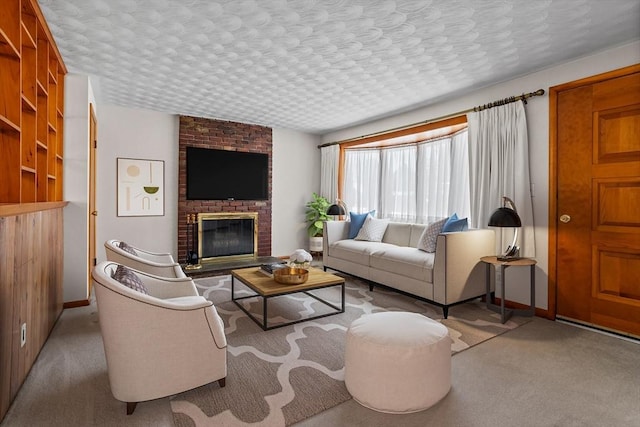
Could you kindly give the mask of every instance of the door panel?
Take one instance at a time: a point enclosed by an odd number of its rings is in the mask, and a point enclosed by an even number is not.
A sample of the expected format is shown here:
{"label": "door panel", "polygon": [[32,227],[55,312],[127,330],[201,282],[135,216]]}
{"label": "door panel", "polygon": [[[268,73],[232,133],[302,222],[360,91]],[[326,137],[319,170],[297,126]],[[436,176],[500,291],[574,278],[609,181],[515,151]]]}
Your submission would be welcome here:
{"label": "door panel", "polygon": [[567,224],[556,221],[556,255],[557,315],[601,327],[640,336],[640,73],[634,70],[631,74],[559,91],[557,97],[557,217],[564,214],[572,218]]}
{"label": "door panel", "polygon": [[594,179],[594,229],[598,231],[611,231],[635,233],[640,232],[640,179],[618,179],[614,180],[598,179]]}
{"label": "door panel", "polygon": [[640,138],[640,112],[637,106],[609,110],[608,112],[596,113],[594,122],[597,126],[594,133],[598,142],[595,146],[594,155],[594,162],[599,164],[610,162],[634,162],[640,154],[637,142]]}
{"label": "door panel", "polygon": [[[558,134],[557,139],[558,163],[557,174],[558,188],[557,215],[555,220],[557,224],[557,313],[570,318],[589,321],[590,317],[581,311],[590,312],[590,293],[591,273],[590,264],[584,266],[580,265],[591,258],[591,250],[588,238],[591,230],[591,220],[590,209],[578,209],[574,206],[591,206],[590,178],[583,175],[580,171],[588,168],[591,163],[591,150],[573,148],[580,146],[582,141],[591,140],[592,130],[590,89],[582,87],[561,92],[558,96]],[[560,215],[570,215],[570,222],[566,224],[556,221]],[[573,286],[572,283],[581,283],[585,286]]]}

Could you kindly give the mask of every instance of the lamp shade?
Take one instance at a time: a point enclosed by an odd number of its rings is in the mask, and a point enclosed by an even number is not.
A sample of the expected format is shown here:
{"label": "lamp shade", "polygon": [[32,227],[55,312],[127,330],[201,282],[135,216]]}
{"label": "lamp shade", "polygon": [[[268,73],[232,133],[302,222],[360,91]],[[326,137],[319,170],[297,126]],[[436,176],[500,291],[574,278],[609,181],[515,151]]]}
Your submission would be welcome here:
{"label": "lamp shade", "polygon": [[521,220],[517,212],[514,202],[506,196],[503,196],[503,206],[495,210],[489,219],[488,226],[497,227],[510,227],[514,228],[514,234],[512,243],[507,248],[502,255],[498,256],[497,259],[501,261],[509,261],[519,259],[519,246],[516,245],[518,237],[518,228],[522,226]]}
{"label": "lamp shade", "polygon": [[489,220],[488,226],[499,227],[521,227],[522,225],[521,220],[519,216],[516,211],[507,207],[500,207],[494,211]]}
{"label": "lamp shade", "polygon": [[346,213],[345,209],[340,205],[338,204],[333,204],[331,205],[330,205],[327,211],[327,215],[337,216],[341,215],[345,215]]}

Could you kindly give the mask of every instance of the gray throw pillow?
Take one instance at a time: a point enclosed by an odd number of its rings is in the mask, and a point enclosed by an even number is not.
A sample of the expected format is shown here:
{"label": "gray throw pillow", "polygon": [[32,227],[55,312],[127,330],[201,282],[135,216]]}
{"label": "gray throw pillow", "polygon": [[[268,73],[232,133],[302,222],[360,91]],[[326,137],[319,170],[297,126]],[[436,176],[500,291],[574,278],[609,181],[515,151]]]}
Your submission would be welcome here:
{"label": "gray throw pillow", "polygon": [[116,270],[112,275],[112,278],[124,285],[134,290],[148,295],[149,294],[148,290],[141,280],[132,270],[125,266],[119,265]]}
{"label": "gray throw pillow", "polygon": [[118,245],[119,248],[135,256],[137,256],[138,255],[134,248],[129,245],[125,242],[124,241],[120,241]]}
{"label": "gray throw pillow", "polygon": [[432,253],[436,251],[437,237],[441,232],[445,223],[448,218],[444,218],[436,221],[429,224],[420,237],[417,245],[417,249],[427,252]]}

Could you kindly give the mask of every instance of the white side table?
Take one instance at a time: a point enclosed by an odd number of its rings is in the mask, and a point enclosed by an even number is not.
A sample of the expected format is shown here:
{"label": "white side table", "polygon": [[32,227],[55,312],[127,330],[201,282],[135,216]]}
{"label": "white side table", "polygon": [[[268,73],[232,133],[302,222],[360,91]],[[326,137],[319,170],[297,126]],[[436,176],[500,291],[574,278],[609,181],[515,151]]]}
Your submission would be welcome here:
{"label": "white side table", "polygon": [[[497,256],[486,256],[481,258],[481,261],[486,264],[486,304],[487,308],[501,314],[501,322],[504,323],[514,314],[518,314],[528,316],[535,316],[535,266],[537,261],[531,258],[521,258],[514,260],[506,261],[498,260]],[[530,266],[530,309],[513,309],[505,308],[505,289],[506,285],[505,274],[506,268],[513,266]],[[491,292],[491,267],[497,268],[499,267],[501,271],[501,279],[502,283],[501,290],[501,300],[500,305],[495,305],[495,293],[492,299]]]}

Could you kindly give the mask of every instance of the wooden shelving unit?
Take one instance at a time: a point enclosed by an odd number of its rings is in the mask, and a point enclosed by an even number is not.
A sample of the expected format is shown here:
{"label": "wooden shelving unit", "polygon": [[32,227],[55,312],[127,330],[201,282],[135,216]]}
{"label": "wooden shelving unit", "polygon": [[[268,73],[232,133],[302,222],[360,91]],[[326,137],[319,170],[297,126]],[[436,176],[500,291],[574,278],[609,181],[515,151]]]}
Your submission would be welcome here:
{"label": "wooden shelving unit", "polygon": [[[19,390],[62,310],[63,304],[63,259],[64,247],[63,224],[63,159],[64,79],[66,69],[36,0],[0,0],[0,253],[0,374],[0,422]],[[22,325],[25,325],[25,339],[22,341]]]}
{"label": "wooden shelving unit", "polygon": [[24,203],[62,201],[63,177],[63,137],[62,133],[64,113],[64,77],[66,69],[36,0],[1,0],[0,5],[0,183],[0,203]]}

